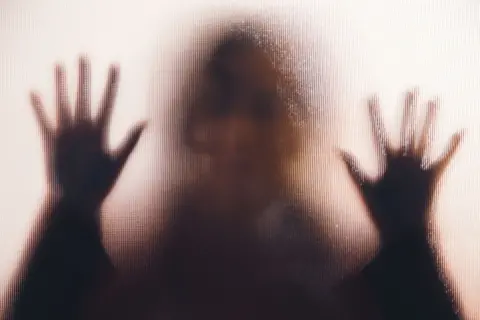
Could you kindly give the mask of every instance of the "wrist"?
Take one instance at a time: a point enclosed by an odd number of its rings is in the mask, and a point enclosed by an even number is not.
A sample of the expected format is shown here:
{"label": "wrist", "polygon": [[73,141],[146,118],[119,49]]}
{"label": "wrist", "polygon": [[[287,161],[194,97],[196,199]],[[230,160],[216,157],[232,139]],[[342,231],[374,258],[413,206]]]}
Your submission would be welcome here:
{"label": "wrist", "polygon": [[422,227],[414,228],[410,228],[399,230],[395,232],[385,232],[380,234],[380,243],[382,248],[414,245],[419,248],[430,249],[429,236],[427,229]]}
{"label": "wrist", "polygon": [[85,200],[80,197],[56,193],[52,193],[47,196],[47,212],[51,212],[48,216],[48,220],[55,224],[61,223],[72,224],[82,228],[82,226],[85,228],[98,233],[100,232],[100,207],[97,203]]}
{"label": "wrist", "polygon": [[100,208],[103,198],[96,197],[91,195],[87,190],[82,190],[75,188],[70,190],[66,190],[57,184],[57,185],[49,187],[47,195],[47,199],[50,201],[66,203],[73,205],[77,208],[82,209],[92,210],[96,210]]}

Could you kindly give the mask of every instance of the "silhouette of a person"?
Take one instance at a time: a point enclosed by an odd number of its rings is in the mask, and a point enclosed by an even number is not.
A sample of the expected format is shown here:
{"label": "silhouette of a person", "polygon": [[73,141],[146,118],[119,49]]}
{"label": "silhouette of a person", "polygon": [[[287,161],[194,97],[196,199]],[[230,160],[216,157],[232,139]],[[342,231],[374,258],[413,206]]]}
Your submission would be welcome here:
{"label": "silhouette of a person", "polygon": [[[325,302],[325,290],[322,286],[327,253],[315,228],[315,222],[289,192],[285,166],[297,155],[301,141],[300,130],[294,126],[286,101],[279,96],[278,85],[284,85],[284,91],[291,90],[285,86],[281,73],[272,64],[270,55],[258,46],[252,34],[234,29],[216,43],[206,64],[201,79],[203,87],[193,105],[187,110],[184,141],[193,153],[206,156],[209,160],[209,169],[197,182],[189,186],[178,196],[180,205],[173,209],[172,221],[161,240],[162,248],[141,279],[135,279],[130,287],[112,290],[126,292],[125,296],[112,299],[110,303],[115,313],[103,314],[99,318],[127,317],[129,310],[119,309],[119,304],[135,312],[155,313],[160,309],[160,315],[184,318],[216,319],[275,318],[279,319],[306,318],[335,313]],[[99,300],[99,307],[105,310],[106,300]]]}
{"label": "silhouette of a person", "polygon": [[[299,140],[285,104],[277,95],[278,75],[266,52],[258,49],[249,34],[230,33],[217,45],[205,70],[205,88],[198,105],[192,108],[186,131],[186,141],[195,152],[208,155],[211,165],[208,174],[186,190],[180,205],[176,207],[156,260],[145,273],[123,285],[112,285],[101,291],[102,281],[113,276],[113,268],[102,246],[98,221],[99,207],[110,190],[139,138],[144,126],[137,126],[116,155],[105,152],[105,136],[117,81],[117,69],[113,68],[99,118],[92,121],[89,114],[88,87],[88,62],[80,61],[80,87],[75,116],[68,115],[62,70],[57,71],[57,130],[53,131],[43,115],[39,99],[35,95],[32,100],[47,143],[51,183],[61,192],[48,208],[39,242],[26,266],[12,309],[13,319],[74,319],[88,310],[90,318],[149,318],[154,316],[178,319],[232,319],[259,318],[295,319],[340,318],[347,315],[327,304],[328,297],[321,287],[322,269],[327,262],[313,222],[287,192],[283,163],[298,150]],[[428,168],[422,167],[428,129],[433,121],[433,103],[417,149],[407,133],[400,151],[393,150],[381,126],[377,104],[372,100],[370,108],[376,141],[386,156],[385,174],[376,182],[367,181],[350,155],[341,153],[368,206],[382,238],[382,252],[363,272],[363,279],[379,306],[381,319],[455,319],[451,299],[445,291],[427,237],[427,215],[436,182],[459,144],[461,135],[455,135],[445,157]],[[409,94],[406,102],[405,131],[412,117],[414,96]],[[353,314],[352,318],[375,318],[369,309],[366,315]],[[339,296],[350,290],[348,283],[339,289]]]}

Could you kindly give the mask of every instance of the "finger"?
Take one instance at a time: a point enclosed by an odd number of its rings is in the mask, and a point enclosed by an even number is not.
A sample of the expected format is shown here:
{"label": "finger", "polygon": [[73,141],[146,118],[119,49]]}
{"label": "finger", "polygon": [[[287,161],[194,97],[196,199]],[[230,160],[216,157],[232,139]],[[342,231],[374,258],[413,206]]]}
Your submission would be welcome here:
{"label": "finger", "polygon": [[448,166],[451,160],[458,148],[465,134],[465,130],[463,130],[453,135],[445,152],[435,164],[430,167],[435,171],[435,176],[440,177]]}
{"label": "finger", "polygon": [[69,109],[68,97],[67,92],[66,81],[66,77],[64,69],[62,65],[57,65],[55,69],[56,91],[56,96],[57,102],[56,100],[57,112],[57,128],[61,129],[70,126],[72,121]]}
{"label": "finger", "polygon": [[364,173],[362,172],[360,168],[357,160],[351,155],[344,151],[339,150],[338,152],[339,154],[346,166],[349,174],[352,179],[357,186],[360,187],[366,182],[366,178]]}
{"label": "finger", "polygon": [[79,63],[79,75],[78,86],[76,107],[75,114],[75,121],[88,121],[90,118],[90,71],[90,63],[86,57],[81,57]]}
{"label": "finger", "polygon": [[102,102],[101,103],[100,109],[97,121],[97,125],[100,130],[105,134],[108,130],[111,114],[114,103],[116,95],[119,75],[119,70],[117,66],[112,66],[109,70],[108,80],[107,81],[107,85]]}
{"label": "finger", "polygon": [[423,128],[417,149],[416,150],[415,155],[419,158],[424,158],[430,143],[433,129],[433,124],[435,121],[438,107],[437,100],[430,100],[428,103],[426,119]]}
{"label": "finger", "polygon": [[382,154],[387,155],[391,153],[391,149],[389,143],[387,139],[387,135],[386,130],[381,117],[379,108],[378,99],[375,95],[374,97],[370,99],[368,103],[369,109],[369,113],[372,127],[372,131],[376,148],[378,152]]}
{"label": "finger", "polygon": [[122,170],[130,155],[136,146],[146,126],[146,122],[142,122],[133,128],[132,130],[123,144],[116,153],[115,160],[116,165],[116,169],[117,175]]}
{"label": "finger", "polygon": [[50,140],[54,133],[53,129],[52,128],[44,111],[44,107],[38,94],[32,92],[30,96],[32,106],[41,131],[42,137],[45,140]]}
{"label": "finger", "polygon": [[415,137],[413,130],[414,124],[414,110],[418,94],[418,90],[414,90],[407,93],[405,100],[405,104],[404,109],[400,135],[401,147],[401,152],[404,154],[411,154],[413,150]]}

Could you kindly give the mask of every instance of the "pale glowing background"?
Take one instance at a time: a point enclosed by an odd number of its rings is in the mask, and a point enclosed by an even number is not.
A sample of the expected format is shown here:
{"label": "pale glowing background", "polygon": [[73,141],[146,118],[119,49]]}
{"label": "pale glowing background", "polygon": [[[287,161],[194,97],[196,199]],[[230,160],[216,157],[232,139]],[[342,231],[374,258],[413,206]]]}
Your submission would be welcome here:
{"label": "pale glowing background", "polygon": [[[173,86],[174,73],[182,69],[174,62],[174,56],[186,49],[197,21],[229,10],[246,9],[256,12],[280,12],[295,24],[298,34],[312,50],[300,54],[314,54],[312,71],[321,70],[327,75],[327,87],[313,86],[326,94],[329,102],[321,105],[323,118],[300,178],[309,170],[309,179],[303,179],[307,197],[329,214],[324,222],[341,251],[349,249],[344,270],[351,270],[369,260],[376,250],[376,235],[341,164],[331,150],[336,144],[354,152],[372,176],[377,170],[367,119],[365,98],[375,91],[379,94],[388,126],[397,141],[402,94],[407,89],[418,84],[423,100],[438,94],[442,102],[433,154],[438,155],[452,133],[460,128],[467,128],[467,136],[443,182],[436,216],[442,256],[446,259],[445,269],[450,274],[454,287],[469,318],[480,319],[480,284],[480,228],[479,149],[480,84],[480,4],[472,0],[402,1],[368,0],[290,0],[286,1],[180,0],[172,1],[138,0],[133,1],[97,0],[23,0],[0,2],[0,145],[3,152],[0,165],[0,288],[5,286],[17,263],[28,232],[42,202],[44,179],[41,143],[28,100],[28,91],[34,87],[41,92],[53,116],[53,62],[64,61],[69,71],[72,96],[76,87],[76,60],[79,53],[88,53],[92,58],[94,102],[100,98],[106,76],[106,68],[110,62],[120,62],[122,69],[120,90],[112,122],[111,143],[116,146],[133,123],[163,109]],[[115,260],[120,246],[127,250],[135,250],[134,240],[140,239],[152,210],[148,211],[149,197],[163,187],[156,182],[167,170],[160,152],[163,139],[155,139],[165,124],[153,118],[149,128],[105,207],[106,243]]]}

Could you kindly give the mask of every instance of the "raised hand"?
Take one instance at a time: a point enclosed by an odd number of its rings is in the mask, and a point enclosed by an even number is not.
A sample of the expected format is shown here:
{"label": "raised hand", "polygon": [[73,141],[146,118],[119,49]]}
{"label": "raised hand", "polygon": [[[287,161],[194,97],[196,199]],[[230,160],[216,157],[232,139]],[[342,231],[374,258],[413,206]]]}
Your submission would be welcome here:
{"label": "raised hand", "polygon": [[365,174],[359,167],[354,157],[342,151],[341,155],[369,210],[372,218],[379,230],[383,242],[389,242],[407,233],[414,232],[426,232],[429,220],[428,213],[437,183],[458,147],[463,135],[463,131],[458,132],[452,136],[449,146],[439,160],[427,166],[427,154],[429,147],[432,128],[437,110],[436,101],[429,101],[426,119],[417,147],[415,144],[415,134],[413,126],[417,96],[417,92],[413,91],[406,94],[403,120],[401,128],[401,147],[395,150],[386,134],[380,114],[377,98],[369,100],[369,108],[375,142],[379,152],[384,158],[385,171],[377,182],[367,178]]}
{"label": "raised hand", "polygon": [[82,205],[87,205],[94,208],[98,207],[113,187],[125,164],[136,145],[145,127],[144,122],[136,125],[118,150],[110,154],[107,147],[108,128],[111,114],[116,94],[119,74],[118,67],[110,67],[106,89],[96,118],[92,118],[90,108],[90,70],[89,61],[85,58],[81,58],[79,64],[79,80],[76,104],[72,116],[65,83],[65,70],[57,64],[55,71],[56,83],[56,108],[57,116],[56,129],[47,120],[41,100],[36,93],[31,93],[31,101],[40,126],[46,154],[48,182],[55,192]]}

